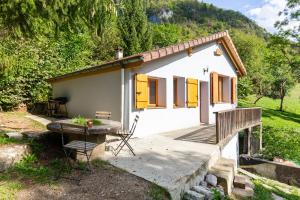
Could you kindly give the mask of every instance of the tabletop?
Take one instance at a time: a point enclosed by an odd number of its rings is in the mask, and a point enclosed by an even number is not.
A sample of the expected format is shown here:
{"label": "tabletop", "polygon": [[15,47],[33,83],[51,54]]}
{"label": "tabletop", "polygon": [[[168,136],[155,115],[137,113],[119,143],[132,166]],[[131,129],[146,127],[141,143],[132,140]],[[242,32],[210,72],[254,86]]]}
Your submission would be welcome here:
{"label": "tabletop", "polygon": [[[89,135],[90,134],[104,134],[116,132],[117,130],[121,129],[121,124],[120,122],[106,119],[98,119],[103,123],[100,125],[93,125],[93,126],[88,128]],[[47,129],[54,132],[60,132],[60,123],[70,124],[74,124],[72,121],[72,119],[63,119],[65,120],[60,120],[52,122],[47,125]]]}

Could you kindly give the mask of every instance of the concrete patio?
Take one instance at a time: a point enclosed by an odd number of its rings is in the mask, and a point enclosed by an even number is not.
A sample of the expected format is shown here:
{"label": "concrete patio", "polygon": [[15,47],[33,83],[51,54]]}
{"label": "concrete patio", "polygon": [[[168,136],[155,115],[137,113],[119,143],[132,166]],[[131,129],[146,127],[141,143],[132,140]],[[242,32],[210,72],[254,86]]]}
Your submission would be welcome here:
{"label": "concrete patio", "polygon": [[216,144],[216,126],[214,125],[210,125],[202,124],[199,126],[197,126],[185,129],[177,130],[164,133],[160,134],[163,136],[165,136],[171,138],[175,140],[179,140],[193,142],[209,144]]}
{"label": "concrete patio", "polygon": [[[155,135],[139,139],[138,138],[129,140],[135,151],[136,157],[131,155],[126,146],[116,158],[110,151],[106,152],[102,159],[106,160],[113,165],[161,186],[167,189],[170,193],[173,199],[180,199],[180,197],[185,190],[198,183],[208,171],[208,168],[214,164],[219,159],[220,155],[219,147],[215,145],[178,140],[174,140],[173,138],[162,135]],[[118,142],[110,143],[109,146],[114,146],[118,144]]]}

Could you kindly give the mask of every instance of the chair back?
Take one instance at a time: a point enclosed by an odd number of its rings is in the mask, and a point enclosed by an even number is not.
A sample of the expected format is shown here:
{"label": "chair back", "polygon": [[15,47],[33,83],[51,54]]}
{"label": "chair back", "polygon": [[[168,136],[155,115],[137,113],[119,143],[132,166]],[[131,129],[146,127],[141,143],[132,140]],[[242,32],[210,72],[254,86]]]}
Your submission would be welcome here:
{"label": "chair back", "polygon": [[112,113],[111,112],[103,111],[96,111],[95,116],[95,118],[100,119],[109,119],[107,120],[111,119]]}
{"label": "chair back", "polygon": [[66,144],[65,143],[64,138],[64,133],[68,133],[82,135],[84,136],[85,143],[87,140],[87,135],[89,134],[88,131],[88,127],[86,126],[72,124],[66,123],[61,122],[63,123],[59,123],[60,125],[61,136],[62,141],[62,145]]}
{"label": "chair back", "polygon": [[139,117],[140,116],[136,115],[133,123],[129,131],[129,134],[132,135],[133,135],[137,125],[138,119],[139,121]]}

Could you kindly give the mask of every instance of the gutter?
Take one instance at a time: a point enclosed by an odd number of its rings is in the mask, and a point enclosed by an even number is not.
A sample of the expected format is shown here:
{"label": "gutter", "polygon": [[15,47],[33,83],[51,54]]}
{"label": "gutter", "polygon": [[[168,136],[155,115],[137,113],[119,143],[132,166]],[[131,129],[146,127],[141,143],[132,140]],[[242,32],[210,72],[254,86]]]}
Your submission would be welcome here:
{"label": "gutter", "polygon": [[83,76],[88,76],[92,74],[95,74],[100,73],[105,70],[108,70],[112,68],[120,66],[122,67],[122,65],[124,66],[138,62],[144,61],[144,59],[142,55],[138,55],[138,56],[121,59],[99,65],[93,66],[83,69],[79,70],[69,73],[59,76],[47,79],[45,80],[49,83],[52,83],[58,81],[62,81],[65,79],[72,79],[77,78]]}

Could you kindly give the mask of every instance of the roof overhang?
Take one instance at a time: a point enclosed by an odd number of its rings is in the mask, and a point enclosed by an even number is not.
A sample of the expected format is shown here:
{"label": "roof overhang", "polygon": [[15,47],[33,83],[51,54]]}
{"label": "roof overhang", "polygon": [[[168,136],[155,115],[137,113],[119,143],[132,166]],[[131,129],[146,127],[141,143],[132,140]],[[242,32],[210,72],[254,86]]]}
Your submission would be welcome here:
{"label": "roof overhang", "polygon": [[139,66],[144,63],[149,62],[172,55],[173,54],[185,51],[205,44],[213,42],[217,42],[222,45],[228,54],[233,64],[236,69],[237,74],[240,76],[245,76],[247,73],[245,68],[241,60],[230,36],[227,30],[223,32],[216,33],[206,37],[203,37],[174,45],[157,49],[139,54],[122,58],[123,59],[116,60],[106,63],[100,65],[92,66],[70,73],[52,78],[46,80],[50,83],[87,76],[99,74],[121,69],[122,68],[128,68],[135,67]]}

